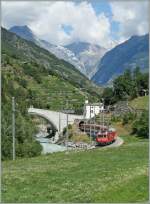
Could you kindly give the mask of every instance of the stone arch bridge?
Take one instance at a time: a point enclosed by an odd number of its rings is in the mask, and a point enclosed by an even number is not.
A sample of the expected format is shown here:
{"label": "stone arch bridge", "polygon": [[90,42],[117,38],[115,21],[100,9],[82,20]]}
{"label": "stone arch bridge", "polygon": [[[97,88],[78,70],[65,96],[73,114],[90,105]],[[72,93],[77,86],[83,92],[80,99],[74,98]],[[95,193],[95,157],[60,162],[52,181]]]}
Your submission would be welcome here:
{"label": "stone arch bridge", "polygon": [[[28,113],[33,115],[37,115],[38,116],[46,119],[56,131],[55,140],[56,141],[58,140],[59,136],[59,135],[67,125],[67,114],[60,112],[52,111],[43,109],[39,109],[31,107],[28,109]],[[83,115],[80,115],[68,114],[68,124],[73,124],[75,119],[83,119]]]}

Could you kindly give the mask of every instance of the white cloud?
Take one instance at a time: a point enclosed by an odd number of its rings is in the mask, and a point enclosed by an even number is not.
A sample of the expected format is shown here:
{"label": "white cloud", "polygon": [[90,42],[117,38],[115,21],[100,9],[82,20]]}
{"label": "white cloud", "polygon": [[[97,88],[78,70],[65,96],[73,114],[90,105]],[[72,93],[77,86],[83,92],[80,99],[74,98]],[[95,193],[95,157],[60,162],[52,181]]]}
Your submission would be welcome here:
{"label": "white cloud", "polygon": [[[101,13],[97,16],[90,2],[82,1],[77,3],[74,1],[37,1],[2,1],[2,26],[9,28],[15,25],[28,25],[39,37],[49,41],[50,42],[56,44],[67,44],[78,40],[98,44],[107,48],[113,47],[115,45],[119,42],[121,42],[128,38],[132,35],[139,34],[139,35],[144,34],[148,32],[148,1],[144,0],[118,1],[109,1],[113,16],[111,20],[105,13]],[[118,22],[120,30],[116,35],[120,34],[119,35],[119,39],[115,41],[112,39],[111,32],[111,24],[112,20]],[[69,36],[62,28],[62,24],[63,25],[71,26],[72,30]]]}
{"label": "white cloud", "polygon": [[[43,15],[37,23],[35,27],[33,23],[32,22],[31,26],[35,32],[39,34],[46,39],[47,38],[52,42],[60,44],[65,44],[70,43],[76,40],[84,41],[102,45],[103,46],[108,47],[110,43],[110,23],[107,17],[103,14],[96,16],[94,10],[90,4],[86,2],[81,2],[80,4],[76,4],[73,2],[58,2],[47,8],[47,13]],[[70,35],[67,35],[61,28],[62,23],[63,24],[70,25],[73,29]],[[43,21],[47,26],[43,26]]]}
{"label": "white cloud", "polygon": [[110,3],[112,11],[113,16],[113,20],[119,23],[120,23],[120,33],[119,31],[120,38],[124,39],[128,38],[133,35],[142,35],[148,33],[148,24],[149,6],[149,1],[147,0],[140,0],[142,1],[136,0],[132,0],[130,1],[113,1]]}
{"label": "white cloud", "polygon": [[27,25],[31,22],[35,21],[40,17],[40,13],[46,12],[45,11],[46,7],[48,4],[52,4],[52,2],[38,2],[20,1],[2,1],[2,25],[7,28],[8,28],[14,25],[20,25],[27,24]]}
{"label": "white cloud", "polygon": [[[111,45],[110,34],[110,23],[108,19],[103,12],[97,16],[91,4],[85,1],[77,4],[74,2],[66,2],[62,1],[54,2],[27,2],[2,2],[2,18],[3,26],[8,27],[15,25],[23,25],[27,24],[34,32],[42,38],[48,40],[52,43],[57,44],[67,44],[77,40],[98,44],[105,47],[109,47]],[[70,25],[73,29],[70,35],[66,34],[62,28],[62,24],[66,25]]]}

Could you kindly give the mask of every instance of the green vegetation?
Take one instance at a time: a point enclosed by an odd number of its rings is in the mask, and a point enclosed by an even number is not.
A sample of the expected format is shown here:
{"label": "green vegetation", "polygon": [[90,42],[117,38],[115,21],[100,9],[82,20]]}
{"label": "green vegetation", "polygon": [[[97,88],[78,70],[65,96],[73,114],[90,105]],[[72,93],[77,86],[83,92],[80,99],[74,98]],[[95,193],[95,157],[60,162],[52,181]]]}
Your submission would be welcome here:
{"label": "green vegetation", "polygon": [[2,202],[13,202],[17,203],[28,202],[39,202],[43,203],[52,202],[64,202],[93,203],[97,202],[102,203],[113,202],[115,203],[144,202],[148,201],[148,142],[146,139],[142,139],[132,136],[124,136],[125,143],[121,146],[117,148],[98,148],[98,149],[81,152],[55,153],[45,156],[41,156],[29,159],[20,159],[16,161],[7,161],[3,162],[2,191]]}
{"label": "green vegetation", "polygon": [[125,125],[129,123],[131,123],[129,124],[133,123],[133,121],[137,118],[137,114],[136,113],[128,112],[130,113],[126,113],[122,116],[121,120],[122,118],[122,124]]}
{"label": "green vegetation", "polygon": [[145,110],[139,115],[132,113],[127,113],[121,117],[117,118],[117,117],[112,118],[111,123],[112,121],[112,126],[116,127],[116,128],[119,135],[118,128],[120,132],[123,128],[123,133],[125,130],[125,135],[126,135],[130,134],[132,138],[132,135],[136,135],[137,137],[148,138],[149,136],[149,116],[148,111]]}
{"label": "green vegetation", "polygon": [[126,135],[130,134],[131,136],[134,135],[139,136],[137,137],[148,138],[149,136],[149,114],[147,110],[146,110],[141,113],[142,114],[137,115],[136,113],[127,113],[125,114],[121,117],[113,117],[111,121],[113,126],[115,126],[117,130],[117,131],[119,135],[118,128],[122,130],[126,129],[125,133],[126,132],[127,133]]}
{"label": "green vegetation", "polygon": [[75,142],[81,142],[90,143],[90,138],[86,133],[79,131],[78,126],[75,124],[71,125],[70,126],[69,124],[68,129],[69,140]]}
{"label": "green vegetation", "polygon": [[29,105],[33,105],[38,108],[46,108],[54,110],[60,110],[66,107],[66,100],[68,100],[71,108],[75,109],[75,112],[80,114],[84,111],[82,109],[85,98],[87,98],[91,101],[98,101],[101,93],[101,89],[95,85],[76,69],[75,70],[74,66],[64,61],[57,58],[52,54],[45,50],[37,46],[33,43],[22,39],[14,34],[2,28],[2,76],[3,90],[4,94],[8,92],[15,96],[16,98],[27,99],[23,102]]}
{"label": "green vegetation", "polygon": [[134,134],[140,137],[147,138],[149,137],[149,115],[148,108],[149,100],[149,96],[142,96],[144,97],[139,97],[130,101],[129,104],[132,107],[136,109],[142,109],[142,112],[139,114],[135,113],[131,113],[131,112],[127,114],[123,115],[122,120],[122,124],[125,125],[131,126],[132,131],[129,133]]}
{"label": "green vegetation", "polygon": [[136,109],[144,109],[148,110],[149,102],[149,96],[140,96],[142,97],[138,97],[133,100],[132,99],[129,103],[130,106]]}
{"label": "green vegetation", "polygon": [[[143,96],[146,92],[148,95],[148,90],[149,86],[148,79],[149,76],[148,73],[141,73],[139,68],[137,67],[132,74],[130,70],[126,70],[124,74],[115,79],[113,83],[113,88],[105,88],[102,94],[102,96],[105,100],[105,104],[108,105],[113,104],[121,100],[129,100],[129,106],[135,109],[137,111],[133,112],[125,113],[120,116],[113,116],[112,118],[112,122],[121,122],[123,126],[127,126],[128,124],[128,128],[132,130],[129,134],[135,134],[140,137],[143,137],[148,138],[149,129],[148,124],[148,112],[149,96]],[[142,109],[142,113],[138,114],[138,109]]]}
{"label": "green vegetation", "polygon": [[80,134],[74,135],[72,136],[71,141],[76,142],[84,142],[88,144],[90,144],[90,138],[87,134],[83,133],[78,133]]}
{"label": "green vegetation", "polygon": [[148,111],[144,111],[139,118],[136,119],[133,124],[133,133],[139,135],[137,136],[148,138],[149,136],[149,113]]}
{"label": "green vegetation", "polygon": [[104,89],[102,96],[105,100],[105,104],[108,105],[113,104],[118,101],[123,100],[131,100],[138,97],[138,96],[142,96],[146,93],[144,92],[148,93],[149,85],[148,78],[149,80],[149,74],[147,73],[141,73],[139,67],[138,67],[132,72],[127,69],[123,74],[116,78],[113,82],[113,88],[108,88],[108,87]]}
{"label": "green vegetation", "polygon": [[62,60],[60,60],[45,50],[37,46],[33,43],[22,39],[16,35],[2,28],[2,160],[12,158],[12,115],[11,104],[12,96],[15,96],[16,108],[16,151],[17,157],[27,157],[36,156],[41,153],[41,147],[39,143],[35,141],[34,136],[36,132],[35,123],[31,119],[26,110],[32,105],[37,108],[56,110],[61,110],[66,108],[66,101],[69,100],[69,109],[74,109],[76,113],[81,114],[83,111],[83,104],[86,97],[91,101],[98,101],[101,92],[100,88],[96,86],[70,64]]}
{"label": "green vegetation", "polygon": [[[19,68],[23,67],[23,71],[27,76],[29,81],[29,77],[30,75],[30,79],[34,78],[36,82],[40,84],[43,80],[43,75],[46,76],[55,76],[60,80],[64,82],[64,85],[60,84],[59,89],[61,86],[60,93],[66,86],[65,82],[68,82],[68,87],[71,83],[72,86],[78,90],[79,94],[88,93],[88,96],[92,95],[91,98],[95,96],[96,99],[100,94],[101,90],[98,86],[95,85],[89,80],[72,65],[65,61],[59,59],[45,49],[39,47],[33,43],[22,39],[16,35],[7,31],[8,30],[2,29],[2,52],[3,56],[2,60],[2,64],[10,63],[14,61],[18,63]],[[51,92],[52,86],[44,88],[49,89],[45,91],[47,92],[50,89]],[[79,93],[79,91],[81,88],[85,90],[83,91],[82,89]],[[9,58],[11,57],[12,59]],[[58,88],[57,91],[58,93]],[[64,92],[66,91],[65,89]]]}

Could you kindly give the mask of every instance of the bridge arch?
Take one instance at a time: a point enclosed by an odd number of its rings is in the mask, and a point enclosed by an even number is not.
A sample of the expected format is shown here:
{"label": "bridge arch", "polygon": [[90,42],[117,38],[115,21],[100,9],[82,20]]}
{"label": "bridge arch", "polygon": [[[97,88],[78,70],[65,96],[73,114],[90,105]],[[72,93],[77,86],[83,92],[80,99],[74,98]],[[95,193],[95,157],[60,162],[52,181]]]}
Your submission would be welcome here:
{"label": "bridge arch", "polygon": [[[47,110],[43,109],[39,109],[31,107],[28,109],[28,113],[30,114],[37,115],[46,119],[46,121],[47,119],[56,131],[57,129],[55,141],[56,140],[59,138],[59,132],[60,134],[67,125],[67,114],[60,112]],[[81,115],[76,115],[68,114],[68,124],[73,124],[75,119],[83,119],[83,116]]]}
{"label": "bridge arch", "polygon": [[58,129],[56,125],[57,124],[53,124],[55,123],[48,117],[41,113],[37,112],[28,112],[32,115],[35,115],[47,120],[51,125],[54,130],[58,131]]}

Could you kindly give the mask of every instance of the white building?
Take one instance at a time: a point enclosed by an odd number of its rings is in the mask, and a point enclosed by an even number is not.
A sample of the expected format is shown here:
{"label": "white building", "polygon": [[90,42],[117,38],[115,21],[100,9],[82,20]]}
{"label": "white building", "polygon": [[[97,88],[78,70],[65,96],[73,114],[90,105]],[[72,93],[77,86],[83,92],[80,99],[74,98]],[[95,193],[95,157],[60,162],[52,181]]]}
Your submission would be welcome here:
{"label": "white building", "polygon": [[85,101],[84,114],[84,118],[87,119],[93,118],[96,114],[97,115],[104,110],[104,106],[103,103],[94,103],[92,104],[88,102],[88,100]]}

